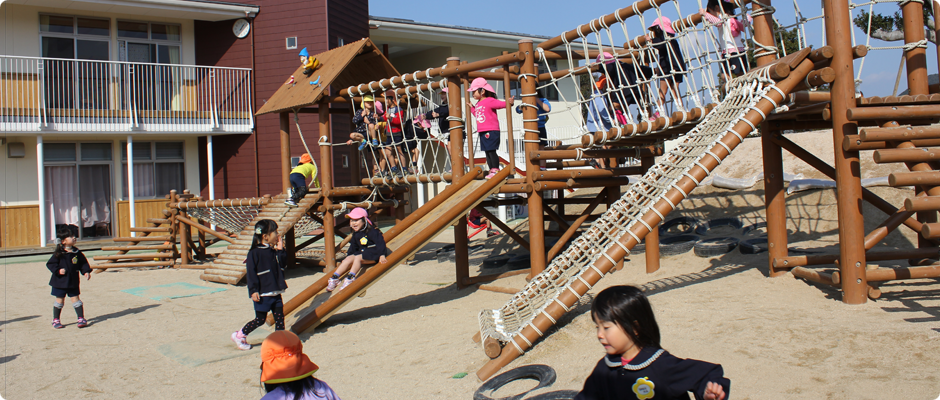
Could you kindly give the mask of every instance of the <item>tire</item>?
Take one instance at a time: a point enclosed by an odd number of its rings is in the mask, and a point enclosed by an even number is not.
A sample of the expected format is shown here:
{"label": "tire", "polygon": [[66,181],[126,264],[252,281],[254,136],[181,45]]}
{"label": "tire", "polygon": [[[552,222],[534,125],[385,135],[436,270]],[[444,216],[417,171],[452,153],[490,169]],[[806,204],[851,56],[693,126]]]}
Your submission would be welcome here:
{"label": "tire", "polygon": [[738,247],[740,252],[743,254],[756,254],[768,251],[768,247],[767,245],[768,241],[766,237],[761,237],[759,238],[749,239],[740,242]]}
{"label": "tire", "polygon": [[510,258],[506,264],[509,270],[517,270],[529,268],[531,267],[531,261],[530,254],[520,254],[514,256]]}
{"label": "tire", "polygon": [[527,398],[526,400],[571,400],[575,398],[579,392],[574,390],[559,390],[561,391],[556,391],[544,393]]}
{"label": "tire", "polygon": [[[658,229],[661,236],[670,235],[683,235],[692,233],[701,222],[699,219],[692,217],[679,217],[663,222]],[[670,229],[684,226],[687,228],[671,232]]]}
{"label": "tire", "polygon": [[[498,375],[483,383],[474,394],[473,400],[521,400],[530,392],[543,388],[550,387],[556,381],[556,371],[549,366],[545,365],[526,365],[508,371]],[[536,386],[522,393],[510,396],[498,398],[488,397],[504,386],[519,379],[533,379],[539,382]]]}
{"label": "tire", "polygon": [[505,266],[509,262],[510,258],[509,256],[501,255],[486,259],[483,263],[483,268],[499,268]]}
{"label": "tire", "polygon": [[[745,236],[760,229],[762,229],[766,230],[767,226],[767,222],[759,222],[747,226],[742,229],[742,236]],[[759,231],[756,233],[760,233]]]}
{"label": "tire", "polygon": [[702,236],[707,235],[711,229],[724,226],[729,226],[737,230],[741,229],[743,227],[743,223],[737,218],[719,218],[710,220],[698,225],[695,229],[695,234]]}
{"label": "tire", "polygon": [[679,235],[677,236],[671,236],[660,239],[660,256],[669,256],[682,254],[687,252],[693,248],[695,244],[701,239],[695,235]]}
{"label": "tire", "polygon": [[726,254],[738,246],[739,240],[733,237],[719,237],[715,238],[710,238],[701,240],[694,245],[693,249],[696,256],[705,258],[718,256]]}

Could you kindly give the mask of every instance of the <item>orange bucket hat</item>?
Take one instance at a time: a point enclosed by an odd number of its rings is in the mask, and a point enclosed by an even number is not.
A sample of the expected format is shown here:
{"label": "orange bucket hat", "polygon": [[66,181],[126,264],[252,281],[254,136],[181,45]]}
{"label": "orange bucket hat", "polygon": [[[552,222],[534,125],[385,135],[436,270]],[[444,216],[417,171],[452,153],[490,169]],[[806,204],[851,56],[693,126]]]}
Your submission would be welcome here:
{"label": "orange bucket hat", "polygon": [[308,153],[304,153],[301,157],[299,162],[302,163],[310,163],[313,161]]}
{"label": "orange bucket hat", "polygon": [[318,370],[318,366],[311,361],[308,356],[303,353],[303,344],[297,335],[289,331],[281,330],[271,334],[262,342],[261,353],[262,365],[261,382],[270,384],[290,382],[300,380],[308,377]]}

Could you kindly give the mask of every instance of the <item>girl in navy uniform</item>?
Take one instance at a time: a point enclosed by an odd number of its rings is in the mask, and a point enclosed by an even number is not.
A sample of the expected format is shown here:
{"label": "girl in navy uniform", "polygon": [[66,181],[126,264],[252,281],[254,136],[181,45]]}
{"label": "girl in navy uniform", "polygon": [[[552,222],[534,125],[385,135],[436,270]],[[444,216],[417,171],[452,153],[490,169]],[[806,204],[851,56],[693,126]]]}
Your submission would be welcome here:
{"label": "girl in navy uniform", "polygon": [[334,291],[340,283],[340,277],[348,270],[350,271],[340,287],[339,291],[345,288],[355,280],[363,264],[386,263],[386,244],[382,233],[369,221],[367,210],[357,207],[345,216],[350,219],[350,226],[353,230],[352,238],[349,244],[346,257],[336,269],[328,282],[326,291]]}
{"label": "girl in navy uniform", "polygon": [[60,316],[64,303],[64,299],[67,294],[70,298],[78,319],[77,327],[82,328],[87,326],[89,322],[84,318],[83,303],[80,298],[80,274],[85,275],[86,279],[90,280],[92,272],[87,259],[79,249],[73,246],[78,241],[68,228],[62,228],[57,231],[56,248],[53,254],[47,263],[47,267],[52,274],[49,283],[52,288],[51,294],[55,297],[52,326],[56,329],[64,328],[60,321]]}
{"label": "girl in navy uniform", "polygon": [[233,333],[231,337],[240,350],[251,350],[251,346],[246,339],[247,335],[264,323],[268,312],[273,314],[275,322],[275,330],[285,330],[282,295],[287,288],[284,272],[286,255],[283,240],[277,232],[277,224],[272,220],[264,219],[256,223],[252,243],[246,259],[247,268],[247,285],[250,297],[254,304],[256,318],[250,321],[240,330]]}
{"label": "girl in navy uniform", "polygon": [[597,337],[607,353],[598,363],[586,381],[582,390],[574,399],[579,400],[624,399],[688,399],[688,392],[692,392],[697,400],[725,400],[730,392],[730,379],[724,378],[721,365],[695,360],[677,358],[661,348],[659,328],[648,300],[638,288],[631,286],[615,286],[604,290],[593,300],[591,315],[597,327]]}

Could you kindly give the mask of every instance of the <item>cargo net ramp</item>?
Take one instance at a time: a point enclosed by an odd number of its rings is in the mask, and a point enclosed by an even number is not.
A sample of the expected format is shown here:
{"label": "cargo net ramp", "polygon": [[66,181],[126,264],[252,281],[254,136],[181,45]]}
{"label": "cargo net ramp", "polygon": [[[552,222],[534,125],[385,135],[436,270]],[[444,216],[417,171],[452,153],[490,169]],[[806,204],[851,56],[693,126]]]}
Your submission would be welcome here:
{"label": "cargo net ramp", "polygon": [[[638,243],[646,234],[636,235],[634,228],[639,224],[645,225],[645,233],[653,228],[642,218],[655,212],[661,220],[668,214],[653,207],[662,200],[668,202],[672,211],[676,206],[666,195],[675,189],[681,191],[683,200],[690,190],[683,191],[678,184],[681,179],[688,177],[699,184],[690,172],[696,165],[705,170],[706,176],[711,171],[702,164],[708,157],[719,163],[723,158],[711,151],[721,145],[729,152],[743,140],[743,134],[731,129],[743,120],[754,130],[754,122],[743,118],[752,109],[765,116],[765,112],[755,107],[764,98],[775,107],[779,104],[766,95],[774,90],[783,98],[787,97],[784,91],[777,87],[767,68],[762,68],[729,82],[727,97],[691,131],[678,146],[653,167],[562,253],[551,261],[550,265],[540,274],[536,276],[501,308],[494,310],[482,310],[478,315],[481,339],[492,338],[507,346],[503,353],[512,345],[521,354],[532,345],[533,338],[520,334],[525,327],[532,327],[539,337],[544,334],[532,323],[537,317],[548,318],[553,325],[555,320],[545,309],[554,302],[567,311],[583,295],[571,286],[578,280],[589,290],[617,261],[606,253],[617,245],[629,256],[629,249],[625,244],[631,235]],[[609,263],[601,270],[594,263],[605,257]],[[566,290],[575,296],[565,296],[571,304],[567,304],[559,298]],[[592,269],[597,273],[591,279],[586,279],[584,273]],[[729,141],[721,141],[731,135],[735,137]]]}

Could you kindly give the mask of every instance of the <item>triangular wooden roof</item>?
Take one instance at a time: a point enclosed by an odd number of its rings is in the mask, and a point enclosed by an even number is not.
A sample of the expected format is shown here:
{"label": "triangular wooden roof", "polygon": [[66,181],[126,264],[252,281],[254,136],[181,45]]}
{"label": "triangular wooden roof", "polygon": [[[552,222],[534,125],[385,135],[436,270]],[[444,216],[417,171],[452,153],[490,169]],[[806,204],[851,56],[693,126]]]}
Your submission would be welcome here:
{"label": "triangular wooden roof", "polygon": [[[308,77],[304,75],[300,66],[293,74],[294,84],[283,84],[258,111],[256,115],[282,112],[315,104],[322,98],[327,87],[333,86],[338,89],[344,89],[353,86],[399,75],[400,74],[369,38],[364,39],[315,55],[322,65]],[[319,78],[319,85],[309,84]],[[290,79],[286,76],[285,83]]]}

